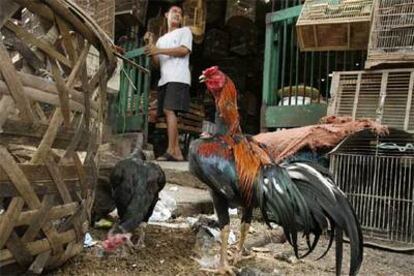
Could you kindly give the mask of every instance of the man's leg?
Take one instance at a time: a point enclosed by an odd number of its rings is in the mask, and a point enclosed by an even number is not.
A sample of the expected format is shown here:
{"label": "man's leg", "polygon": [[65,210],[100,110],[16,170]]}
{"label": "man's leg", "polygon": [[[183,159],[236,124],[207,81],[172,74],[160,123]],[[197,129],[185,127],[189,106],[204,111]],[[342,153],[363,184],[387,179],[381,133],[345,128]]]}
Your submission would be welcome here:
{"label": "man's leg", "polygon": [[166,118],[167,125],[168,143],[167,153],[168,153],[178,160],[183,160],[183,156],[180,148],[179,146],[178,125],[177,118],[174,111],[172,110],[164,109],[164,111]]}

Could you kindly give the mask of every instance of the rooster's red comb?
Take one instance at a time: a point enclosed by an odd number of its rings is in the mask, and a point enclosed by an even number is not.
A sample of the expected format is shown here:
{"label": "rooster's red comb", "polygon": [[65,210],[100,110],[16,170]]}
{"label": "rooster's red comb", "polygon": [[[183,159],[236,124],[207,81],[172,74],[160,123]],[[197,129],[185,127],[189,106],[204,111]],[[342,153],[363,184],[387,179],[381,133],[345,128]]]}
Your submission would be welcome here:
{"label": "rooster's red comb", "polygon": [[215,74],[220,71],[218,66],[213,66],[211,67],[210,67],[206,69],[201,73],[207,78]]}

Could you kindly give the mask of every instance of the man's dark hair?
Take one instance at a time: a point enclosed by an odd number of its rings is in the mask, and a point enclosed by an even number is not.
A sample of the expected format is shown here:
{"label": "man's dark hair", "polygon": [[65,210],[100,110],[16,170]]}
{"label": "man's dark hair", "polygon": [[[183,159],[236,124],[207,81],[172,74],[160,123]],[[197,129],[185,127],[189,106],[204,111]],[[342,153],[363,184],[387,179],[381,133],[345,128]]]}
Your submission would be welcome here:
{"label": "man's dark hair", "polygon": [[171,3],[173,4],[169,4],[167,7],[166,12],[169,12],[170,11],[172,7],[176,7],[180,8],[183,13],[183,8],[181,3]]}

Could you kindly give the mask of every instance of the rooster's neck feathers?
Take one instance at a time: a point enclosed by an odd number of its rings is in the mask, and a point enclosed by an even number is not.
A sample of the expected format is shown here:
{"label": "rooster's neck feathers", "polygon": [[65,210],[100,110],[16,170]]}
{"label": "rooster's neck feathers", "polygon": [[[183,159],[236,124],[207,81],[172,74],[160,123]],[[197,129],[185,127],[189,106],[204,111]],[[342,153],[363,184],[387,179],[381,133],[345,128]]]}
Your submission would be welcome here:
{"label": "rooster's neck feathers", "polygon": [[230,135],[241,134],[240,121],[238,112],[237,101],[237,92],[234,84],[232,80],[227,77],[224,85],[220,92],[215,97],[215,103],[220,116],[228,129],[227,134]]}
{"label": "rooster's neck feathers", "polygon": [[[253,185],[261,166],[272,163],[268,154],[268,153],[253,141],[249,141],[242,133],[240,125],[240,120],[237,105],[237,91],[233,82],[230,78],[226,77],[226,79],[223,87],[219,93],[213,93],[217,110],[227,131],[221,138],[227,145],[230,148],[235,161],[236,167],[238,173],[240,190],[244,203],[248,206],[252,203],[253,191]],[[216,145],[211,145],[203,149],[199,154],[208,155],[213,153],[225,157],[229,156],[228,154],[224,154],[223,150]]]}

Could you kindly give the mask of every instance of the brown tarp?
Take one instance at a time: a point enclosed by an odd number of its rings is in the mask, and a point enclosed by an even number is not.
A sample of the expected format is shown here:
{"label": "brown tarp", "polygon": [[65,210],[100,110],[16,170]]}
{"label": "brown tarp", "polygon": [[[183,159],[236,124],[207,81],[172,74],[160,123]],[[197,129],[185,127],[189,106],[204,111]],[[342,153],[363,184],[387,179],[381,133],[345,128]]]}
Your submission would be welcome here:
{"label": "brown tarp", "polygon": [[357,132],[367,129],[371,129],[375,134],[384,135],[388,133],[387,127],[380,124],[371,119],[360,119],[354,120],[350,117],[343,117],[329,116],[321,119],[320,124],[296,128],[280,130],[273,132],[261,133],[255,136],[254,139],[259,142],[266,145],[270,150],[273,158],[278,162],[294,154],[300,150],[306,148],[315,151],[322,149],[329,149],[334,147],[347,137]]}

